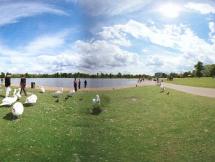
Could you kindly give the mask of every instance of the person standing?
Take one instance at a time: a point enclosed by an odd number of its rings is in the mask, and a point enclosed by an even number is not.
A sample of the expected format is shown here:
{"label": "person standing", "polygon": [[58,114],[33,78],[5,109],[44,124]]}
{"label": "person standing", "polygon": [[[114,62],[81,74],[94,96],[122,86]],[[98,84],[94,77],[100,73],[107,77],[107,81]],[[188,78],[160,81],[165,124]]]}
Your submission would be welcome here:
{"label": "person standing", "polygon": [[11,85],[11,76],[8,72],[5,77],[5,83],[6,93],[5,97],[8,97],[10,93],[11,89],[10,87]]}
{"label": "person standing", "polygon": [[73,82],[73,84],[75,92],[77,92],[77,84],[76,77]]}
{"label": "person standing", "polygon": [[84,83],[84,88],[88,87],[87,86],[87,80],[85,80]]}
{"label": "person standing", "polygon": [[26,97],[27,95],[25,90],[26,84],[26,79],[24,75],[23,74],[20,81],[20,85],[21,89],[20,93],[21,95],[23,90],[24,93]]}
{"label": "person standing", "polygon": [[78,83],[78,87],[80,90],[81,86],[81,80],[79,78]]}

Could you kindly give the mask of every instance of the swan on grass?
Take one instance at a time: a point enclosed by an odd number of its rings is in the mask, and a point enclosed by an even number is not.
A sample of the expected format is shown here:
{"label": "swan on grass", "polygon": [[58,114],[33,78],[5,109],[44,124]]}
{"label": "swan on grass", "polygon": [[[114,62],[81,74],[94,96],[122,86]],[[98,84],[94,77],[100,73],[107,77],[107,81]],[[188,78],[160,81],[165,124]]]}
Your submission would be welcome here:
{"label": "swan on grass", "polygon": [[57,98],[61,97],[59,96],[63,94],[63,88],[60,89],[62,90],[59,90],[53,93],[52,96]]}
{"label": "swan on grass", "polygon": [[43,93],[45,93],[45,89],[42,85],[40,88],[40,92]]}
{"label": "swan on grass", "polygon": [[93,105],[100,104],[100,98],[98,94],[97,94],[95,98],[93,98],[92,103],[93,101]]}
{"label": "swan on grass", "polygon": [[75,94],[75,90],[70,90],[66,97],[65,98],[66,101],[69,97],[73,97]]}
{"label": "swan on grass", "polygon": [[21,116],[22,115],[24,111],[24,107],[22,103],[21,102],[17,102],[13,105],[12,110],[12,114],[17,117]]}
{"label": "swan on grass", "polygon": [[37,101],[37,96],[34,94],[30,95],[30,96],[26,98],[25,104],[35,104]]}
{"label": "swan on grass", "polygon": [[1,106],[10,106],[17,101],[18,97],[17,98],[16,91],[18,90],[14,89],[13,96],[14,97],[6,97],[3,99],[1,104],[0,105]]}
{"label": "swan on grass", "polygon": [[18,93],[17,91],[16,95],[18,98],[19,99],[22,97],[20,91],[21,93],[21,88],[18,88]]}

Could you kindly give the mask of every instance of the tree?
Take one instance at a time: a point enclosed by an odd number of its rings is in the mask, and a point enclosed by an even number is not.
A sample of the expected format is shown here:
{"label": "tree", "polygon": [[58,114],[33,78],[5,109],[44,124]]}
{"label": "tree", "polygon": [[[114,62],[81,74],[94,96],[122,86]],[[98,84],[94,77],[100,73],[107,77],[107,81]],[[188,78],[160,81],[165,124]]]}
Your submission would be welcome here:
{"label": "tree", "polygon": [[196,75],[198,77],[202,77],[203,73],[202,72],[204,69],[203,63],[199,61],[198,62],[194,67],[195,67]]}
{"label": "tree", "polygon": [[211,77],[215,77],[215,64],[213,64],[210,72]]}

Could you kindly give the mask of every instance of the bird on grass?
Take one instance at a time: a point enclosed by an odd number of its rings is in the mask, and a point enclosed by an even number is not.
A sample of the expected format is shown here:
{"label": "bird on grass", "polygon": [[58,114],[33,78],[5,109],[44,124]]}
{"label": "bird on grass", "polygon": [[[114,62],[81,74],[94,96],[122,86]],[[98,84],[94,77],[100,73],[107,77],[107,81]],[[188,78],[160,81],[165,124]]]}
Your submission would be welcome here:
{"label": "bird on grass", "polygon": [[34,94],[30,95],[30,96],[26,98],[25,104],[35,104],[37,101],[37,96]]}
{"label": "bird on grass", "polygon": [[69,98],[74,96],[75,94],[75,90],[71,90],[67,95],[65,98],[65,100],[69,99]]}
{"label": "bird on grass", "polygon": [[45,89],[42,85],[40,88],[40,92],[43,93],[45,93]]}
{"label": "bird on grass", "polygon": [[17,101],[18,97],[17,98],[16,91],[18,90],[14,89],[13,97],[6,97],[2,100],[2,104],[1,102],[0,106],[10,106]]}
{"label": "bird on grass", "polygon": [[52,95],[54,98],[58,98],[54,101],[56,102],[60,102],[59,101],[60,96],[63,94],[63,88],[60,89],[62,90],[59,90],[53,93]]}
{"label": "bird on grass", "polygon": [[100,104],[100,98],[98,94],[97,94],[95,98],[92,99],[93,105]]}
{"label": "bird on grass", "polygon": [[17,117],[18,118],[22,115],[24,111],[24,107],[22,103],[21,102],[17,102],[13,105],[12,110],[13,117]]}

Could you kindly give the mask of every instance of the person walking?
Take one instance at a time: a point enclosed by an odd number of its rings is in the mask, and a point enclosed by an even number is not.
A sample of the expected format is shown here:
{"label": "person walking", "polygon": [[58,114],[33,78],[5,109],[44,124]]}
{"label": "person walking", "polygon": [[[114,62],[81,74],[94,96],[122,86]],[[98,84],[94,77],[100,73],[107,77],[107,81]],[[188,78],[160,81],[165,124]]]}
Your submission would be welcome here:
{"label": "person walking", "polygon": [[78,83],[78,87],[80,90],[81,86],[81,80],[79,78]]}
{"label": "person walking", "polygon": [[73,82],[73,84],[75,92],[77,92],[77,84],[76,77]]}
{"label": "person walking", "polygon": [[6,93],[5,97],[8,97],[10,93],[11,89],[10,87],[11,85],[11,76],[8,72],[5,77],[5,83]]}
{"label": "person walking", "polygon": [[84,88],[88,87],[87,86],[87,80],[85,80],[84,83]]}
{"label": "person walking", "polygon": [[20,81],[20,85],[21,89],[20,93],[21,95],[23,90],[24,93],[26,97],[27,95],[25,90],[26,84],[26,79],[24,75],[23,74]]}

